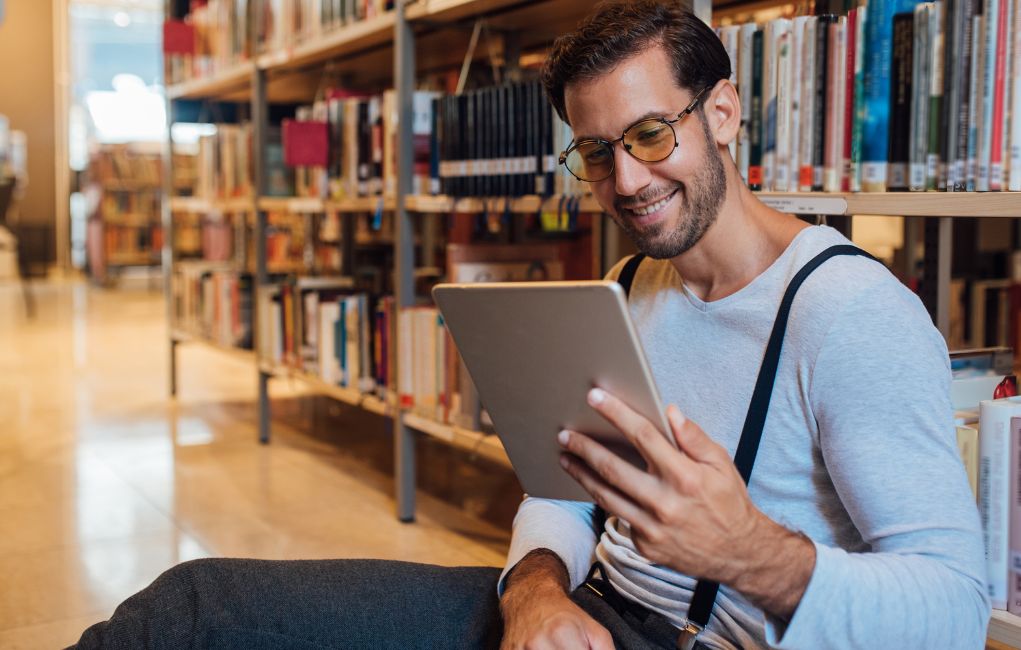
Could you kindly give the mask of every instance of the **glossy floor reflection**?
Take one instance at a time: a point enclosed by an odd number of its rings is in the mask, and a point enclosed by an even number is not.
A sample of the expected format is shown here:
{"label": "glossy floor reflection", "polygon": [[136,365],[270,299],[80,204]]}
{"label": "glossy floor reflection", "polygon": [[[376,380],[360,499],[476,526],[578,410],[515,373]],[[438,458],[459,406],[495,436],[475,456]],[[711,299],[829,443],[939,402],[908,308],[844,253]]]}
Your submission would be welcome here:
{"label": "glossy floor reflection", "polygon": [[[180,395],[176,401],[167,399],[167,351],[163,298],[142,286],[110,292],[78,282],[55,282],[35,286],[40,309],[35,321],[27,321],[18,286],[0,286],[0,648],[55,648],[71,644],[88,624],[108,617],[115,605],[178,561],[207,556],[276,558],[378,557],[452,565],[501,565],[517,488],[509,472],[474,467],[424,440],[423,479],[435,483],[432,493],[420,491],[417,523],[408,526],[394,520],[388,442],[382,421],[361,424],[363,415],[302,393],[301,387],[274,381],[274,441],[268,446],[256,444],[254,399],[256,387],[252,363],[196,345],[183,347],[180,358]],[[502,505],[494,516],[492,493]]]}

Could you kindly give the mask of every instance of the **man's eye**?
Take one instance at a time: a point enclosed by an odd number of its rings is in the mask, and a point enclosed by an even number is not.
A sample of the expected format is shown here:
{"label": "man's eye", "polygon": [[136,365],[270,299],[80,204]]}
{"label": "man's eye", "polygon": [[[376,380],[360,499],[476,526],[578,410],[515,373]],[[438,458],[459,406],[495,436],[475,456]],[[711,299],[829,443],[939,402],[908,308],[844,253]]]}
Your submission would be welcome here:
{"label": "man's eye", "polygon": [[608,158],[605,148],[598,148],[586,153],[584,157],[585,161],[590,164],[603,162]]}
{"label": "man's eye", "polygon": [[653,141],[663,136],[666,130],[666,125],[658,124],[641,128],[636,135],[636,140],[642,142]]}

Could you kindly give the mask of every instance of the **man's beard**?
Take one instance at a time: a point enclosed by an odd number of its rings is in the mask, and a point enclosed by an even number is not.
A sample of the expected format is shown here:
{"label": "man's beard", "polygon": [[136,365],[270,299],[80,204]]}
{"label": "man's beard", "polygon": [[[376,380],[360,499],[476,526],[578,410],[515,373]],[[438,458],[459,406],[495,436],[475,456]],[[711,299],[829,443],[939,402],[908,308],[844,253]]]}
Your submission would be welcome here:
{"label": "man's beard", "polygon": [[[690,185],[678,182],[672,191],[680,192],[681,202],[678,211],[678,223],[672,231],[666,231],[667,221],[663,220],[646,227],[636,226],[632,219],[620,216],[622,205],[619,200],[615,206],[616,212],[614,219],[635,244],[639,251],[654,259],[669,259],[680,255],[692,248],[703,236],[716,220],[726,192],[726,177],[722,159],[704,116],[699,114],[707,151],[705,164]],[[642,203],[669,195],[659,187],[635,196],[629,203]]]}

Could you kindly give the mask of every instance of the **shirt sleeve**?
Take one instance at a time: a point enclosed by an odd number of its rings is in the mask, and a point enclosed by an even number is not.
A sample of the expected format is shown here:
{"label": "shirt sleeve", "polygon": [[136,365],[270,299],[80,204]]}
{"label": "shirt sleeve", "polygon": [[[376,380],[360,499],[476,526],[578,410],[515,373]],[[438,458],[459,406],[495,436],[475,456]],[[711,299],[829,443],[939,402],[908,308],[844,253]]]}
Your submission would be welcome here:
{"label": "shirt sleeve", "polygon": [[950,372],[946,345],[917,299],[893,282],[880,282],[863,292],[846,307],[830,328],[810,375],[809,398],[819,426],[819,449],[837,494],[863,540],[863,552],[850,552],[816,543],[816,564],[807,589],[790,623],[766,617],[766,637],[772,648],[786,649],[913,648],[941,649],[984,648],[990,609],[985,582],[984,553],[978,511],[957,451],[949,393]]}
{"label": "shirt sleeve", "polygon": [[572,590],[584,580],[592,562],[596,542],[595,517],[595,507],[592,503],[525,497],[514,519],[511,544],[505,567],[498,583],[498,592],[501,596],[505,587],[504,581],[510,570],[530,551],[540,548],[550,549],[564,562],[570,577],[570,586]]}

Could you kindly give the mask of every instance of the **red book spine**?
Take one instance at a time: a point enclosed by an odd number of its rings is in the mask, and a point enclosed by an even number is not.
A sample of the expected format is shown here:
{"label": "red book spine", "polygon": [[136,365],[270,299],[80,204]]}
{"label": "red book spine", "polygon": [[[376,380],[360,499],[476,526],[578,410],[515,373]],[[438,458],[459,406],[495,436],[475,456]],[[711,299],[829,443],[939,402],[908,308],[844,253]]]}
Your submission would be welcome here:
{"label": "red book spine", "polygon": [[855,79],[855,65],[857,41],[857,8],[850,10],[847,17],[846,35],[845,86],[845,116],[843,124],[844,128],[841,182],[841,191],[846,192],[851,191],[851,166],[853,135],[853,124],[855,116],[855,103],[854,99]]}
{"label": "red book spine", "polygon": [[[1007,69],[1007,39],[1012,37],[1008,28],[1008,0],[1001,0],[999,4],[998,31],[995,67],[994,71],[993,108],[989,189],[993,191],[999,191],[1003,189],[1003,144],[1005,120],[1005,92]],[[1020,106],[1012,110],[1021,110]]]}

